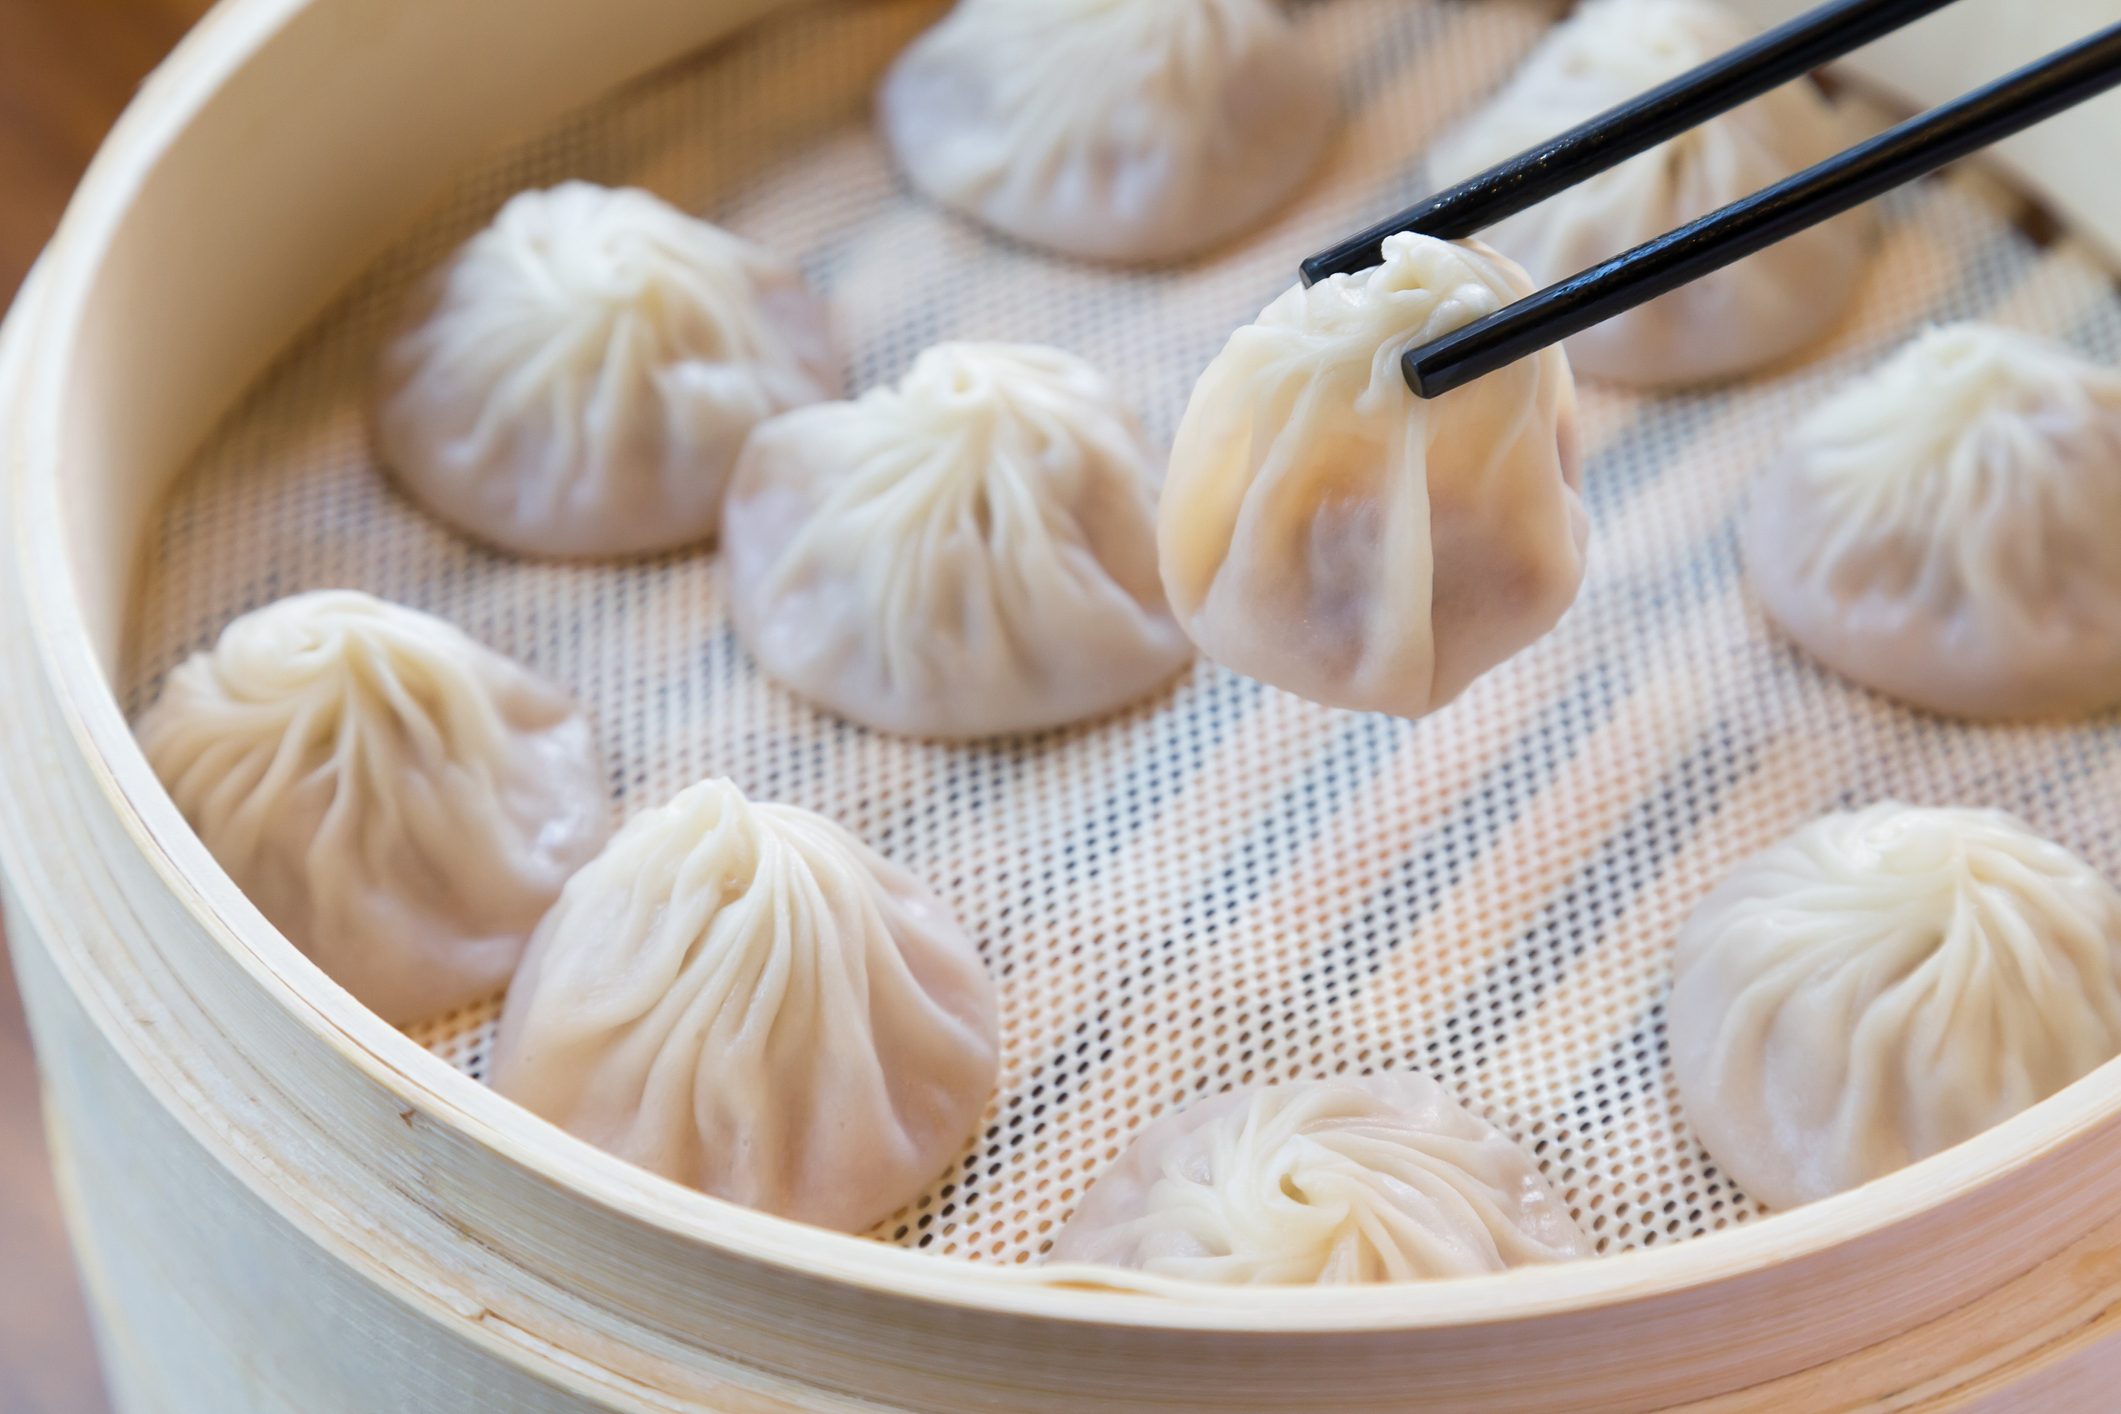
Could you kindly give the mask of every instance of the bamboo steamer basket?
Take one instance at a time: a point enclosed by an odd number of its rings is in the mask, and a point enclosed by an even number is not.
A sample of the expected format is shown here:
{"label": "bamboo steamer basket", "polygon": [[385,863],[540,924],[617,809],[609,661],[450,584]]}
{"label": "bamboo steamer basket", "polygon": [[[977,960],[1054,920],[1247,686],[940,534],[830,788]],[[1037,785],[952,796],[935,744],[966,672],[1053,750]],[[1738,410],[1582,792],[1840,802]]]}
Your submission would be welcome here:
{"label": "bamboo steamer basket", "polygon": [[[2107,1407],[2121,1355],[2121,1072],[2111,1065],[1974,1141],[1844,1196],[1683,1244],[1491,1278],[1359,1290],[1082,1289],[813,1230],[675,1188],[541,1125],[415,1045],[326,983],[231,886],[159,788],[128,730],[111,685],[146,519],[213,421],[454,170],[477,154],[774,8],[769,0],[449,0],[229,0],[157,72],[111,138],[7,323],[1,350],[0,830],[10,939],[35,1034],[57,1173],[116,1402],[126,1411],[1476,1408]],[[2053,0],[2039,7],[1971,4],[1860,57],[1858,75],[1911,101],[1931,102],[2116,16],[2111,0]],[[2082,236],[2121,253],[2121,191],[2109,179],[2120,110],[2109,100],[2022,137],[1996,158]],[[1795,0],[1750,0],[1763,21],[1800,9]]]}

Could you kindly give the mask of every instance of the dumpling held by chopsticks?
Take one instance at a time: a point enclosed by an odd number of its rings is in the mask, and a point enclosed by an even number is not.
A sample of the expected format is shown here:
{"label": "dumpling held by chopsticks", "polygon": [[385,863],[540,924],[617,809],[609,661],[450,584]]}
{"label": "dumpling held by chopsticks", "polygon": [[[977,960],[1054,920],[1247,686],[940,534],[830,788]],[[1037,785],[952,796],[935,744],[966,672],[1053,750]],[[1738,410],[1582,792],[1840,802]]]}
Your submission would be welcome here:
{"label": "dumpling held by chopsticks", "polygon": [[1579,499],[1574,385],[1566,357],[1551,347],[1429,402],[1415,397],[1403,382],[1399,356],[1531,291],[1523,271],[1485,246],[1402,233],[1385,241],[1381,266],[1287,291],[1232,337],[1198,382],[1178,432],[1159,512],[1159,561],[1168,597],[1183,626],[1205,653],[1232,668],[1325,704],[1418,717],[1451,701],[1477,676],[1545,634],[1573,600],[1583,573],[1587,519]]}

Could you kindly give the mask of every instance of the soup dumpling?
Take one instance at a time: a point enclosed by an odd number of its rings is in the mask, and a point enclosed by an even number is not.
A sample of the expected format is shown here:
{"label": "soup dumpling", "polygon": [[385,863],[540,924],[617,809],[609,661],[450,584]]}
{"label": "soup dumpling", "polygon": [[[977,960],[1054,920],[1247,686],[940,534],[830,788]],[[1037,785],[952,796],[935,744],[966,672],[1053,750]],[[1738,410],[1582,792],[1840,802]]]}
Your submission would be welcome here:
{"label": "soup dumpling", "polygon": [[573,880],[537,930],[503,1007],[491,1078],[496,1090],[586,1140],[665,1177],[757,1209],[845,1231],[861,1231],[918,1196],[971,1137],[998,1075],[995,989],[972,942],[931,891],[829,820],[797,807],[749,802],[728,780],[711,780],[633,818]]}
{"label": "soup dumpling", "polygon": [[1163,1276],[1230,1284],[1330,1284],[1405,1281],[1496,1272],[1520,1265],[1591,1256],[1594,1246],[1518,1144],[1464,1109],[1426,1075],[1398,1073],[1263,1086],[1201,1101],[1151,1123],[1095,1182],[1056,1238],[1047,1260],[1134,1268]]}
{"label": "soup dumpling", "polygon": [[1485,672],[1547,632],[1572,602],[1582,577],[1588,524],[1580,499],[1574,387],[1566,357],[1551,347],[1427,402],[1403,383],[1399,355],[1497,309],[1530,290],[1522,270],[1482,245],[1401,233],[1385,241],[1379,267],[1288,290],[1227,342],[1197,383],[1178,431],[1159,509],[1159,554],[1164,587],[1181,623],[1204,653],[1234,669],[1327,705],[1417,717],[1445,705]]}
{"label": "soup dumpling", "polygon": [[751,428],[779,411],[839,395],[840,380],[825,307],[789,262],[641,191],[570,182],[517,195],[435,275],[383,358],[375,421],[382,459],[403,489],[425,509],[475,538],[523,554],[560,557],[624,556],[666,550],[712,537],[729,473]]}
{"label": "soup dumpling", "polygon": [[1273,0],[963,0],[906,51],[888,74],[879,98],[881,123],[899,162],[920,191],[1016,239],[1075,256],[1125,262],[1164,261],[1210,248],[1258,224],[1304,182],[1331,134],[1338,112],[1330,78],[1305,55],[1288,20]]}
{"label": "soup dumpling", "polygon": [[1667,1014],[1674,1070],[1686,1118],[1712,1158],[1748,1194],[1773,1207],[1796,1206],[1855,1186],[1975,1136],[2086,1074],[2121,1051],[2121,894],[2081,859],[1999,811],[1883,805],[1822,818],[1736,868],[1690,916],[1679,937]]}
{"label": "soup dumpling", "polygon": [[322,591],[287,598],[232,621],[212,648],[179,665],[137,727],[143,750],[175,802],[230,877],[293,944],[386,1021],[406,1025],[490,996],[506,984],[533,929],[574,870],[596,853],[610,830],[605,779],[587,720],[567,695],[437,618],[353,591]]}
{"label": "soup dumpling", "polygon": [[1983,719],[2078,714],[2121,703],[2121,371],[2091,363],[2057,344],[1992,326],[1961,324],[1932,329],[1807,416],[1753,489],[1741,540],[1747,575],[1770,616],[1816,659],[1859,683],[1940,713]]}
{"label": "soup dumpling", "polygon": [[1155,464],[1148,443],[1108,381],[1088,364],[1056,349],[1028,345],[953,343],[927,349],[900,383],[850,401],[798,409],[761,427],[744,453],[727,505],[727,584],[736,625],[755,658],[776,679],[843,716],[890,733],[965,738],[1035,730],[1098,715],[1143,696],[1191,661],[1192,648],[1165,605],[1155,563]]}

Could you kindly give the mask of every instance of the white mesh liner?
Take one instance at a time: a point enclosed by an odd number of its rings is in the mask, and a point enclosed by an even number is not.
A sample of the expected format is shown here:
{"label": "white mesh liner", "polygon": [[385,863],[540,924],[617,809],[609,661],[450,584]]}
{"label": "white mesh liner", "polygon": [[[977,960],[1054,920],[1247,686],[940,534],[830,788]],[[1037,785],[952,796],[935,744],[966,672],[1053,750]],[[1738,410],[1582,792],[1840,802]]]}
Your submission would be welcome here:
{"label": "white mesh liner", "polygon": [[[1422,723],[1325,710],[1207,665],[1139,708],[1081,728],[969,748],[892,741],[827,717],[760,678],[729,630],[709,554],[591,567],[527,564],[471,546],[416,512],[371,465],[363,405],[376,339],[408,283],[522,187],[572,176],[641,184],[800,260],[838,307],[854,390],[896,377],[923,346],[943,338],[1046,340],[1090,358],[1133,394],[1154,434],[1168,438],[1194,378],[1232,329],[1291,281],[1298,257],[1425,190],[1420,154],[1441,125],[1492,87],[1539,32],[1547,6],[1335,0],[1299,7],[1302,38],[1333,64],[1350,114],[1346,132],[1293,213],[1215,260],[1163,273],[1124,273],[1064,262],[1005,244],[906,195],[866,118],[882,66],[941,6],[874,1],[795,16],[636,85],[476,172],[297,344],[220,430],[164,508],[131,633],[128,704],[145,705],[165,672],[237,614],[302,589],[350,585],[439,613],[578,692],[595,714],[621,809],[652,805],[706,774],[835,816],[938,887],[981,943],[1002,991],[1005,1057],[999,1092],[961,1161],[877,1235],[957,1257],[1020,1262],[1035,1255],[1099,1169],[1154,1115],[1236,1084],[1394,1067],[1424,1068],[1529,1147],[1606,1251],[1668,1242],[1758,1216],[1694,1144],[1675,1106],[1661,1014],[1671,940],[1686,911],[1734,861],[1822,811],[1882,798],[2007,807],[2121,879],[2121,737],[2113,722],[1980,729],[1916,715],[1817,671],[1765,627],[1740,579],[1732,524],[1748,479],[1795,417],[1926,320],[1976,315],[2058,336],[2103,359],[2121,354],[2121,307],[2108,274],[2070,241],[2036,246],[2002,197],[1971,176],[1927,184],[1888,202],[1884,248],[1855,317],[1807,362],[1732,389],[1652,399],[1586,389],[1591,563],[1581,598],[1555,633]],[[435,1053],[478,1075],[495,1005],[417,1028]]]}

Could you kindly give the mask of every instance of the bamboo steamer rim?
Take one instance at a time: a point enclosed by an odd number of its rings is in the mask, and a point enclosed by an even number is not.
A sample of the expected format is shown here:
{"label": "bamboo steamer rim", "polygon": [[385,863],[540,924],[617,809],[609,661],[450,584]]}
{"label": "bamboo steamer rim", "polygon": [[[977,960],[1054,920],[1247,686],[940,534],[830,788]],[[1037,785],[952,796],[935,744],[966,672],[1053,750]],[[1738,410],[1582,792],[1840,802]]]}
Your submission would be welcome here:
{"label": "bamboo steamer rim", "polygon": [[[1228,1288],[1114,1273],[1125,1288],[1054,1285],[1054,1270],[952,1261],[770,1216],[655,1177],[537,1118],[435,1057],[353,1000],[270,925],[220,868],[159,785],[127,723],[96,653],[65,531],[60,419],[78,352],[83,310],[114,238],[174,133],[311,0],[224,0],[150,79],[105,143],[10,316],[0,371],[0,405],[13,411],[8,476],[24,621],[76,748],[93,767],[105,801],[171,894],[270,1000],[391,1097],[515,1166],[562,1184],[579,1198],[690,1243],[894,1297],[1069,1322],[1264,1334],[1444,1329],[1593,1311],[1624,1302],[1703,1290],[1872,1237],[1949,1207],[2067,1147],[2121,1117],[2121,1060],[2115,1060],[1977,1138],[1848,1192],[1760,1221],[1661,1247],[1447,1282],[1357,1287]],[[2103,245],[2121,245],[2121,230],[2098,230]]]}

